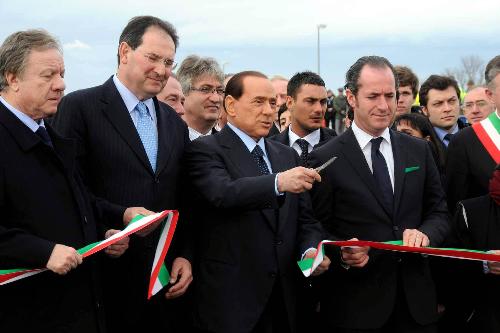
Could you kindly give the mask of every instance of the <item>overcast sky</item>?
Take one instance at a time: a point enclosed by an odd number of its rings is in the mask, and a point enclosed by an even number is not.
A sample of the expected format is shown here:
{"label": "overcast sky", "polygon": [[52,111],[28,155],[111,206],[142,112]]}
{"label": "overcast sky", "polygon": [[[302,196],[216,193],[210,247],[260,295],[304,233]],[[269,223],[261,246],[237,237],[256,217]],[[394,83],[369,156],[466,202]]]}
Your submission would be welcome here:
{"label": "overcast sky", "polygon": [[329,88],[333,89],[343,85],[345,71],[360,56],[373,54],[385,56],[394,64],[404,64],[413,68],[422,81],[432,73],[443,73],[445,68],[458,66],[462,56],[477,55],[485,61],[500,53],[500,0],[452,1],[371,1],[351,0],[347,1],[283,0],[232,0],[132,1],[126,0],[46,1],[32,0],[14,1],[0,0],[0,40],[3,41],[11,32],[31,28],[43,28],[59,38],[64,47],[65,55],[67,92],[100,84],[116,71],[116,53],[119,35],[129,19],[136,15],[154,15],[171,22],[177,28],[180,38],[180,45],[175,59],[179,62],[189,54],[215,57],[226,71],[232,73],[248,69],[259,70],[269,75],[278,74],[289,77],[299,70],[317,70],[317,24],[326,24],[327,28],[321,29],[321,74]]}

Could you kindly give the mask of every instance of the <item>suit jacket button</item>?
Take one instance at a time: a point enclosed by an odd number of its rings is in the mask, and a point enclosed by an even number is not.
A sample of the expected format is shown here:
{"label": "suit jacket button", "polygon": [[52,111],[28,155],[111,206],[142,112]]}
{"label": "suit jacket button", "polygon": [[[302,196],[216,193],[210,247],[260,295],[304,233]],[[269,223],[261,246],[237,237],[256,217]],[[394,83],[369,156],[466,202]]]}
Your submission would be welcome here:
{"label": "suit jacket button", "polygon": [[155,183],[158,184],[160,183],[160,181],[158,177],[156,178],[155,179]]}
{"label": "suit jacket button", "polygon": [[393,230],[395,231],[399,231],[399,227],[397,226],[393,226]]}
{"label": "suit jacket button", "polygon": [[277,240],[276,243],[276,245],[282,245],[283,244],[283,240]]}
{"label": "suit jacket button", "polygon": [[397,258],[397,262],[400,263],[402,262],[402,258]]}
{"label": "suit jacket button", "polygon": [[270,275],[269,276],[272,278],[276,278],[276,273],[272,272],[268,274]]}
{"label": "suit jacket button", "polygon": [[84,223],[87,224],[88,223],[87,218],[86,216],[83,216]]}

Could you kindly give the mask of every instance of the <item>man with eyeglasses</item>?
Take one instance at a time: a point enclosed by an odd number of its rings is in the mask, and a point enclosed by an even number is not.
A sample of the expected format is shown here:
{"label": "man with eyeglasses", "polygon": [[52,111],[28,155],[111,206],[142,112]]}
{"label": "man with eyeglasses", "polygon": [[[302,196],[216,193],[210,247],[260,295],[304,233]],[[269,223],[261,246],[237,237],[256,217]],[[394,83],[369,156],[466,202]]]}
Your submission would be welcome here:
{"label": "man with eyeglasses", "polygon": [[184,105],[185,113],[182,118],[188,126],[189,132],[189,137],[191,141],[200,137],[216,133],[214,127],[221,111],[222,101],[224,93],[224,75],[219,65],[215,59],[207,57],[200,57],[196,55],[191,55],[183,60],[177,72],[177,76],[185,96],[185,103]]}
{"label": "man with eyeglasses", "polygon": [[485,92],[487,91],[486,87],[476,87],[468,92],[464,99],[464,114],[470,124],[476,123],[488,117],[495,109],[494,105]]}
{"label": "man with eyeglasses", "polygon": [[[152,16],[133,17],[124,29],[119,39],[117,72],[102,85],[74,92],[63,98],[52,124],[65,136],[76,139],[78,166],[82,171],[86,184],[95,195],[106,201],[111,210],[122,212],[129,206],[141,206],[147,209],[139,212],[143,215],[167,209],[177,209],[179,205],[179,184],[182,154],[189,140],[187,127],[170,106],[159,102],[155,96],[163,89],[175,65],[174,59],[178,42],[177,32],[170,23]],[[183,294],[192,280],[189,245],[182,233],[182,221],[178,226],[166,263],[170,274],[170,286],[147,302],[147,293],[152,264],[159,237],[159,230],[155,230],[143,238],[132,237],[127,255],[115,260],[103,260],[102,271],[105,281],[104,296],[108,332],[135,331],[176,331],[184,328],[173,327],[174,323],[185,324],[179,314],[177,301],[169,300]],[[129,223],[135,214],[130,214],[126,219]],[[115,225],[115,229],[122,229],[125,225]]]}

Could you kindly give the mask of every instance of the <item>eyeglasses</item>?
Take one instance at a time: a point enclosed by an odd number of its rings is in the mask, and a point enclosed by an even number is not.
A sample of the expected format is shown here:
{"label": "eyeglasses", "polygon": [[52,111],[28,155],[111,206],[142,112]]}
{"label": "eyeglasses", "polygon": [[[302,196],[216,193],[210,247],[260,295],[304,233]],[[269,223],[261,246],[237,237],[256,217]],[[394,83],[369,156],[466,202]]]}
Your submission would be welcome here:
{"label": "eyeglasses", "polygon": [[479,108],[483,108],[487,106],[488,104],[489,103],[483,100],[479,100],[481,101],[471,102],[469,102],[465,103],[464,108],[468,109],[472,109],[474,106],[475,105]]}
{"label": "eyeglasses", "polygon": [[214,88],[207,86],[203,86],[205,87],[197,88],[192,88],[189,90],[197,91],[203,94],[203,95],[207,95],[211,94],[216,93],[220,96],[223,96],[225,92],[223,88]]}
{"label": "eyeglasses", "polygon": [[152,53],[144,54],[144,55],[148,60],[149,62],[153,64],[157,64],[161,62],[167,68],[171,68],[172,70],[176,68],[177,64],[174,60],[166,58],[163,58],[157,55]]}

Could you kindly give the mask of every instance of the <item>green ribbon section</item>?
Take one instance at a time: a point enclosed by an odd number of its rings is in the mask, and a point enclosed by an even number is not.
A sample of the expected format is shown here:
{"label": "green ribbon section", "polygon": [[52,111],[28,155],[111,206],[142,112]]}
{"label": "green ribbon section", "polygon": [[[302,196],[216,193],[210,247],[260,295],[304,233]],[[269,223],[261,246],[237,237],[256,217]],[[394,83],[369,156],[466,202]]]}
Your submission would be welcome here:
{"label": "green ribbon section", "polygon": [[492,123],[493,125],[496,129],[499,134],[500,134],[500,120],[497,115],[496,112],[492,112],[489,116],[488,118]]}

